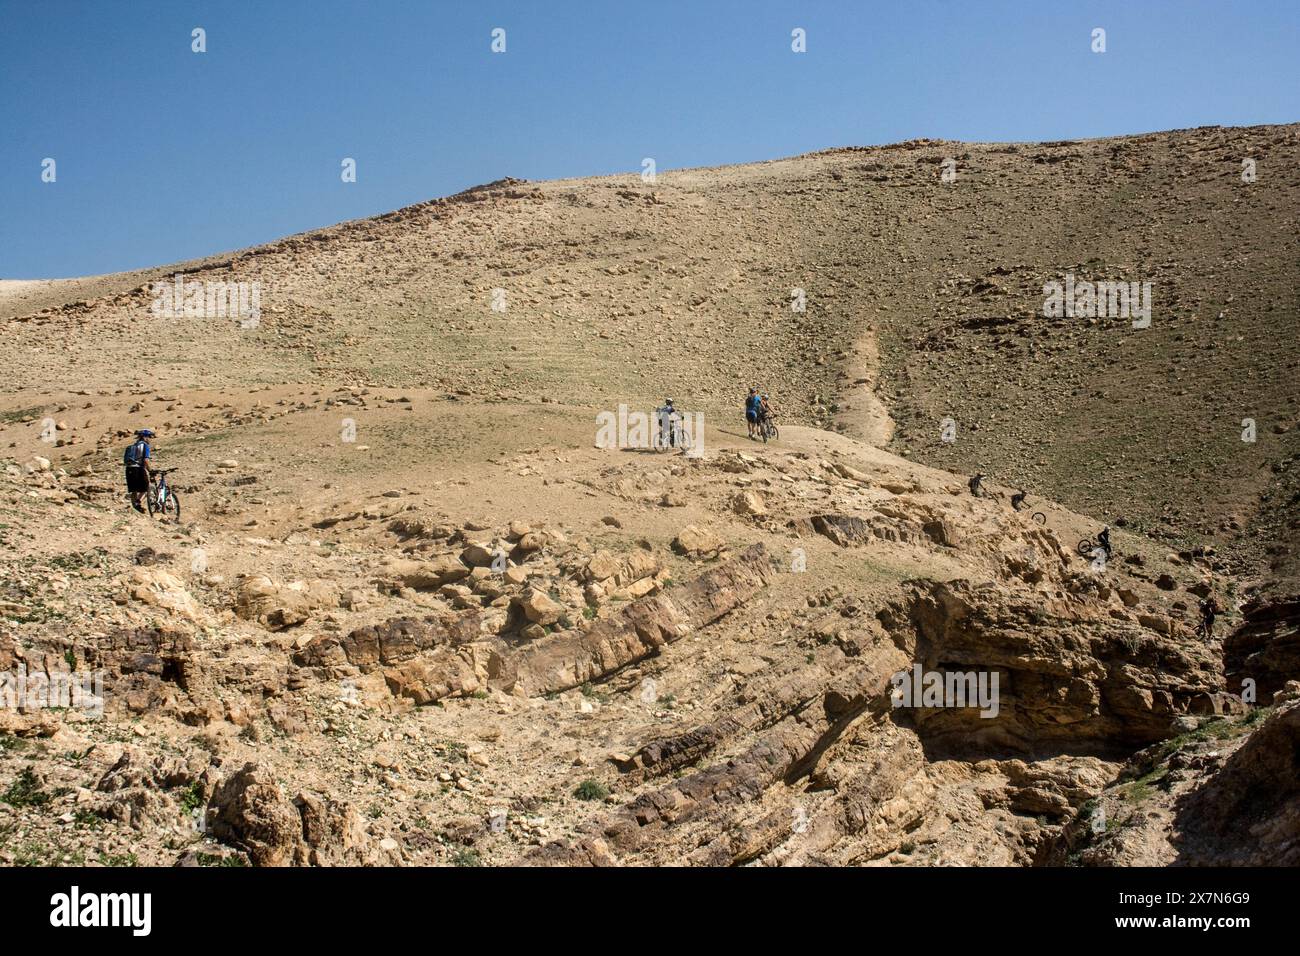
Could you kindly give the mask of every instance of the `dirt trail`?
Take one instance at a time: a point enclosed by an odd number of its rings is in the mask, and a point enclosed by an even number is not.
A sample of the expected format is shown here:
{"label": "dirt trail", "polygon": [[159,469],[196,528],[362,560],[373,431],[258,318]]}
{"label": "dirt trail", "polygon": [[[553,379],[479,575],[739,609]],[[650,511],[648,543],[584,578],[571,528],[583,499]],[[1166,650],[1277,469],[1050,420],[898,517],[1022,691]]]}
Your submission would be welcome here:
{"label": "dirt trail", "polygon": [[840,409],[833,418],[836,429],[877,447],[885,448],[893,438],[895,425],[887,407],[876,392],[881,373],[881,357],[877,335],[874,329],[869,329],[856,343],[844,365],[844,372],[851,386],[840,394]]}

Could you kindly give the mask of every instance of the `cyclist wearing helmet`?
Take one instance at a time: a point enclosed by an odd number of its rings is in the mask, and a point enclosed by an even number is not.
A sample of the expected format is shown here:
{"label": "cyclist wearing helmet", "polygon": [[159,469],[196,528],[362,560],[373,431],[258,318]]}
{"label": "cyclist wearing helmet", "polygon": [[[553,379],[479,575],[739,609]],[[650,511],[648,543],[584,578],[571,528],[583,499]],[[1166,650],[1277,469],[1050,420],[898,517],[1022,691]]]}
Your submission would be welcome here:
{"label": "cyclist wearing helmet", "polygon": [[149,466],[151,458],[151,449],[150,440],[155,436],[151,429],[141,429],[135,432],[136,440],[125,449],[124,461],[127,489],[131,497],[133,508],[143,514],[145,510],[142,504],[142,497],[148,492],[151,475]]}
{"label": "cyclist wearing helmet", "polygon": [[762,400],[756,388],[751,387],[745,405],[746,415],[749,437],[754,440],[759,416],[759,410]]}
{"label": "cyclist wearing helmet", "polygon": [[663,406],[656,410],[657,420],[660,431],[661,442],[663,446],[675,447],[675,442],[677,430],[676,426],[681,416],[674,407],[673,399],[665,399]]}

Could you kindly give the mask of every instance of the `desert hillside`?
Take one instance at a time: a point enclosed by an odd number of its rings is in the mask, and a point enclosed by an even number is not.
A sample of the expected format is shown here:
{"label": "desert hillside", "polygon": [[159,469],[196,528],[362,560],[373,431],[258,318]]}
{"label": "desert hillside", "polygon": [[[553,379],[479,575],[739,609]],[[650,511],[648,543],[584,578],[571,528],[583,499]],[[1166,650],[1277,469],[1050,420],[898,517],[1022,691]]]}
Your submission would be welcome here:
{"label": "desert hillside", "polygon": [[[1186,130],[1104,140],[1031,144],[910,143],[830,151],[751,165],[551,182],[504,180],[391,213],[193,262],[83,279],[0,281],[6,341],[0,397],[0,673],[103,675],[103,709],[0,708],[0,861],[7,863],[295,864],[1173,864],[1297,862],[1300,609],[1297,563],[1300,337],[1300,127]],[[600,413],[654,409],[666,396],[704,419],[700,453],[598,447]],[[1149,327],[1115,316],[1044,316],[1044,284],[1078,280],[1150,283]],[[158,465],[173,468],[182,512],[149,519],[126,506],[119,461],[133,428],[154,428]],[[908,670],[997,676],[997,710],[899,705],[893,677]],[[156,315],[158,283],[257,283],[259,315]],[[740,405],[750,384],[771,394],[781,435],[766,445],[747,437]],[[1227,609],[1211,637],[1196,632],[1197,602],[1213,593]],[[1114,559],[1100,563],[1075,544],[1113,524]],[[990,494],[971,496],[965,480],[978,469]]]}

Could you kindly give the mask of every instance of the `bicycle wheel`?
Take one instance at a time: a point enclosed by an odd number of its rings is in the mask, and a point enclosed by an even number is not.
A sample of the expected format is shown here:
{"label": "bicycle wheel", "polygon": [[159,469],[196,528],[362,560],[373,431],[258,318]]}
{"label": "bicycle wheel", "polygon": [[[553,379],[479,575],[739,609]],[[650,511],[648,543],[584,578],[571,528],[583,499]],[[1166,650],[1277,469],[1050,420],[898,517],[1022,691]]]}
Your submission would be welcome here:
{"label": "bicycle wheel", "polygon": [[1031,517],[1034,522],[1040,525],[1044,525],[1046,521],[1046,515],[1042,512],[1034,512]]}
{"label": "bicycle wheel", "polygon": [[169,489],[166,497],[163,503],[162,509],[164,516],[169,515],[179,522],[181,512],[178,495]]}
{"label": "bicycle wheel", "polygon": [[759,428],[760,434],[765,445],[769,441],[770,433],[770,425],[765,422],[761,422]]}
{"label": "bicycle wheel", "polygon": [[779,440],[779,431],[776,425],[773,423],[768,426],[768,432],[772,440]]}
{"label": "bicycle wheel", "polygon": [[155,488],[151,487],[146,493],[145,498],[148,514],[152,517],[158,510],[157,496]]}
{"label": "bicycle wheel", "polygon": [[1088,538],[1084,538],[1079,541],[1077,547],[1078,555],[1086,557],[1090,557],[1096,546],[1092,540]]}

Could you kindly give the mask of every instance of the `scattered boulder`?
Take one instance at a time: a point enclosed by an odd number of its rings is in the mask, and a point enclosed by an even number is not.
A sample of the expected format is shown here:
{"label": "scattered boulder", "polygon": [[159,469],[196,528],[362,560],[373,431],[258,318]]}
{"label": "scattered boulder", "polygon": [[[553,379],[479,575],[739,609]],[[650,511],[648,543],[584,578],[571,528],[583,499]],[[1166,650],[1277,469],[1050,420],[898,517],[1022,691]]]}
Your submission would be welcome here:
{"label": "scattered boulder", "polygon": [[565,611],[564,606],[551,599],[547,594],[535,588],[530,588],[522,595],[514,599],[514,603],[531,623],[537,624],[543,627],[554,624],[558,621]]}
{"label": "scattered boulder", "polygon": [[169,611],[188,621],[197,622],[202,616],[201,610],[180,579],[166,570],[150,567],[135,567],[126,583],[126,599],[134,600]]}
{"label": "scattered boulder", "polygon": [[428,560],[410,559],[391,559],[383,565],[381,571],[384,582],[400,587],[407,587],[417,590],[435,590],[466,577],[471,573],[471,569],[459,558],[454,555],[442,555]]}
{"label": "scattered boulder", "polygon": [[718,554],[725,546],[725,541],[709,529],[695,525],[688,525],[679,532],[672,542],[673,549],[679,553],[692,557],[705,557]]}
{"label": "scattered boulder", "polygon": [[256,622],[271,630],[282,630],[305,622],[315,610],[338,607],[340,595],[333,585],[323,581],[279,583],[264,575],[254,575],[244,580],[236,590],[235,613],[242,619]]}

